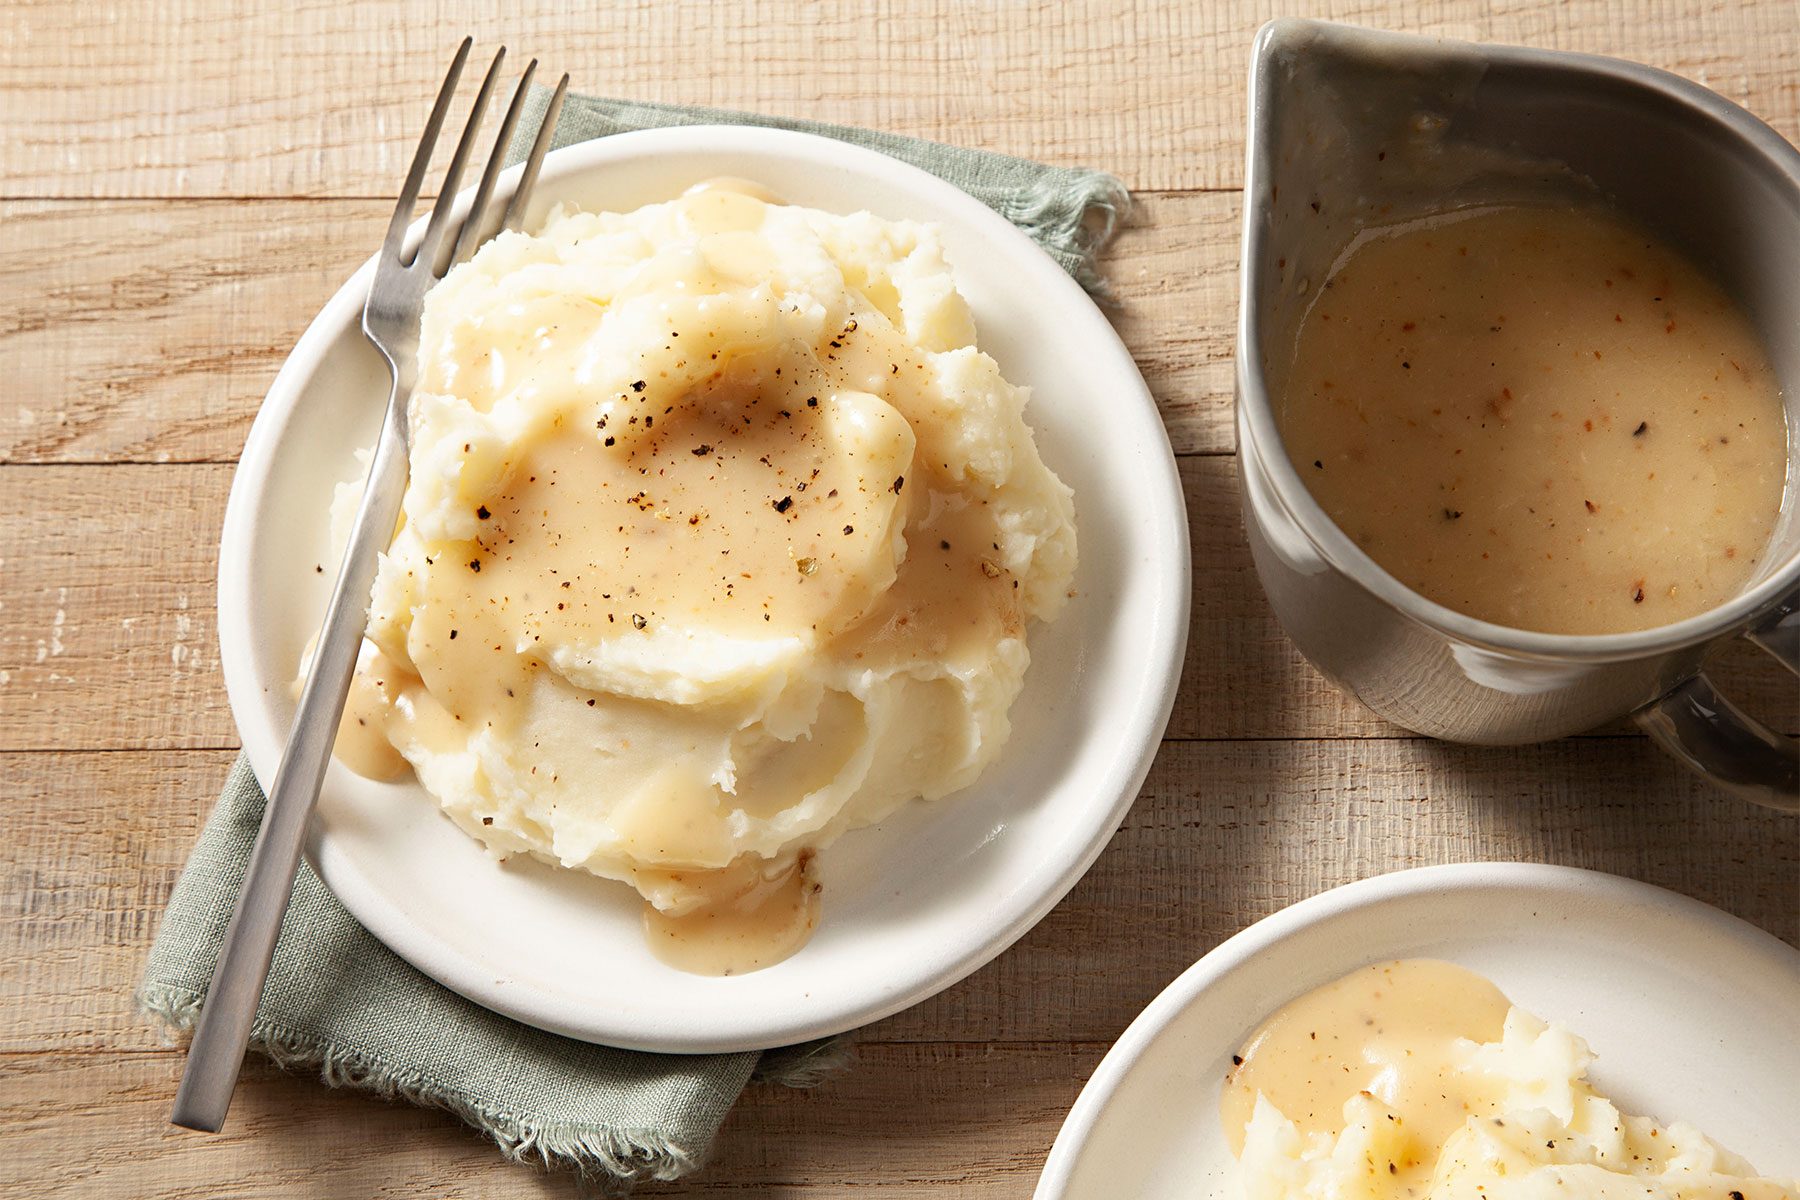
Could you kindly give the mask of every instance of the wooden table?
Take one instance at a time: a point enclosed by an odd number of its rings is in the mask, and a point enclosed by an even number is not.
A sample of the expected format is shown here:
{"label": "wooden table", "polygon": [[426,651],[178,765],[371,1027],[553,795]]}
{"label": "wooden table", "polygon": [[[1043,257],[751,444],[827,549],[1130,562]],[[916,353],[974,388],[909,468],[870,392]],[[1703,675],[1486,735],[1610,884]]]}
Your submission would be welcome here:
{"label": "wooden table", "polygon": [[[224,1136],[179,1133],[165,1123],[181,1056],[131,1010],[130,995],[167,894],[238,743],[222,689],[213,615],[215,543],[235,455],[283,355],[337,284],[374,246],[450,46],[466,31],[569,70],[580,90],[826,118],[1118,172],[1140,199],[1106,266],[1126,304],[1116,319],[1162,405],[1188,490],[1194,545],[1193,625],[1184,687],[1157,766],[1109,849],[1064,903],[1003,958],[941,996],[864,1032],[858,1068],[812,1093],[753,1088],[731,1119],[697,1193],[1026,1196],[1067,1107],[1110,1042],[1169,978],[1236,929],[1323,888],[1404,866],[1481,859],[1528,859],[1603,869],[1676,888],[1800,942],[1800,822],[1711,796],[1626,727],[1539,748],[1481,751],[1409,738],[1340,697],[1302,662],[1272,621],[1254,579],[1236,515],[1230,375],[1246,50],[1269,6],[1240,0],[1154,5],[917,0],[832,11],[787,0],[540,3],[509,17],[476,0],[292,0],[288,2],[3,0],[0,9],[0,795],[6,810],[0,919],[0,1194],[23,1197],[569,1196],[570,1178],[511,1165],[449,1115],[342,1093],[253,1064]],[[1800,138],[1800,15],[1791,3],[1329,0],[1326,14],[1367,24],[1626,55],[1696,77]],[[1800,726],[1792,678],[1734,653],[1733,686],[1790,731]]]}

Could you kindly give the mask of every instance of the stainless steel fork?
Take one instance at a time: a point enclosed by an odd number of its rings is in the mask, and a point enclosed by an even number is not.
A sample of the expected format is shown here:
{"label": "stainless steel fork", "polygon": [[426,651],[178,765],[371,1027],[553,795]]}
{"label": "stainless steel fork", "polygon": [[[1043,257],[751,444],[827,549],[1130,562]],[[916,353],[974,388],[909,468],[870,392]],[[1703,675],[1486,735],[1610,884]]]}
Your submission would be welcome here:
{"label": "stainless steel fork", "polygon": [[525,67],[471,204],[458,227],[454,213],[457,189],[504,62],[504,48],[495,55],[454,152],[428,223],[415,245],[407,238],[414,207],[472,43],[464,39],[440,91],[401,192],[378,259],[363,317],[363,331],[390,364],[392,386],[361,504],[319,635],[307,680],[192,1042],[171,1118],[174,1124],[208,1132],[222,1128],[289,901],[308,819],[328,765],[363,633],[378,556],[393,537],[408,472],[408,402],[415,381],[421,312],[427,290],[500,228],[517,228],[548,148],[569,78],[559,83],[497,229],[490,229],[495,187],[537,63]]}

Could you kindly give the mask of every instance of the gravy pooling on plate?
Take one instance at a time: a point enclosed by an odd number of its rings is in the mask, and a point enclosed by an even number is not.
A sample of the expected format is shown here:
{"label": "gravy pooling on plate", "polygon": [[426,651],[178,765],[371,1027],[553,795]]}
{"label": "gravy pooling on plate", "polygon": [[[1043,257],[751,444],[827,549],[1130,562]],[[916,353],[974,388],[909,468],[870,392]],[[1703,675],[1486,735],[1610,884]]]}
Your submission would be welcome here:
{"label": "gravy pooling on plate", "polygon": [[1516,628],[1568,634],[1598,634],[1652,628],[1704,612],[1740,592],[1757,569],[1781,509],[1789,434],[1776,379],[1750,321],[1718,286],[1673,250],[1608,211],[1591,207],[1509,206],[1470,209],[1362,232],[1339,259],[1302,320],[1288,385],[1276,408],[1290,458],[1325,511],[1376,562],[1419,594],[1468,615]]}
{"label": "gravy pooling on plate", "polygon": [[1586,1078],[1594,1054],[1577,1035],[1517,1008],[1486,978],[1452,963],[1420,959],[1375,963],[1294,999],[1263,1022],[1234,1057],[1221,1100],[1221,1124],[1238,1163],[1233,1179],[1233,1200],[1798,1200],[1795,1181],[1758,1176],[1754,1168],[1682,1120],[1668,1124],[1622,1111]]}
{"label": "gravy pooling on plate", "polygon": [[[1239,1154],[1259,1096],[1265,1097],[1305,1134],[1334,1133],[1343,1126],[1345,1104],[1364,1091],[1381,1086],[1384,1100],[1418,1136],[1441,1143],[1469,1114],[1453,1080],[1460,1068],[1454,1051],[1460,1040],[1486,1042],[1499,1039],[1510,1004],[1502,992],[1487,979],[1450,963],[1433,960],[1402,960],[1360,970],[1290,1002],[1261,1025],[1242,1048],[1221,1102],[1223,1124],[1230,1147]],[[1431,1163],[1407,1163],[1407,1179]]]}

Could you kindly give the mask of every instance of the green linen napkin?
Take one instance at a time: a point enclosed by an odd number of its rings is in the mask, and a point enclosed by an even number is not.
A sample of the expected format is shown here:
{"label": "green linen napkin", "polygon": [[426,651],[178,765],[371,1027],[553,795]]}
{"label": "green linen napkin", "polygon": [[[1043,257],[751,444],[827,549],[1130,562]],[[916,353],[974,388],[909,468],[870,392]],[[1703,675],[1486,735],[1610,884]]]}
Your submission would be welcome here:
{"label": "green linen napkin", "polygon": [[[282,1066],[319,1070],[326,1085],[354,1087],[450,1110],[492,1139],[509,1157],[573,1169],[604,1190],[621,1190],[642,1179],[676,1179],[700,1165],[726,1113],[752,1077],[808,1087],[841,1061],[842,1048],[834,1040],[755,1053],[692,1056],[649,1054],[593,1045],[524,1026],[462,998],[417,971],[360,927],[306,864],[302,864],[252,1035],[253,1046]],[[972,194],[1021,227],[1090,291],[1103,291],[1095,259],[1129,200],[1122,183],[1103,173],[1043,166],[1022,159],[856,129],[703,109],[641,104],[570,95],[554,138],[557,146],[633,129],[682,124],[758,124],[817,133],[878,150],[932,172]],[[238,760],[169,901],[138,995],[139,1005],[177,1030],[189,1030],[198,1016],[262,814],[265,799],[245,760]],[[548,104],[548,89],[533,89],[511,157],[522,158]]]}
{"label": "green linen napkin", "polygon": [[[972,195],[1027,233],[1090,293],[1104,297],[1108,292],[1095,260],[1128,208],[1129,196],[1122,182],[1109,174],[1083,169],[1052,167],[1021,158],[847,126],[705,108],[633,102],[569,94],[551,142],[555,148],[632,130],[689,125],[753,125],[820,135],[872,149],[932,173]],[[511,149],[511,160],[521,160],[528,152],[552,94],[549,88],[532,88]]]}

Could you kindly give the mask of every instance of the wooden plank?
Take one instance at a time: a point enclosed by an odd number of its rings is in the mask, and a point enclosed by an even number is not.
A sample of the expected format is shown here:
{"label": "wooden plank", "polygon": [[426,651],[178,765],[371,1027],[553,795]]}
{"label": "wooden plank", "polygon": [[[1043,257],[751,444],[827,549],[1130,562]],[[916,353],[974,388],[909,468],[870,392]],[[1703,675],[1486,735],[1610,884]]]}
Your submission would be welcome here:
{"label": "wooden plank", "polygon": [[[0,750],[232,747],[237,743],[220,676],[213,609],[217,538],[232,468],[221,464],[0,467],[0,509],[7,530],[0,542],[0,613]],[[1177,738],[1229,738],[1393,736],[1397,731],[1338,692],[1300,658],[1268,612],[1239,525],[1234,458],[1195,457],[1180,460],[1190,516],[1194,569],[1193,612],[1184,676],[1168,735]],[[1800,732],[1800,694],[1774,661],[1740,645],[1717,672],[1733,694],[1782,729]]]}
{"label": "wooden plank", "polygon": [[[311,319],[376,244],[392,209],[389,201],[286,201],[258,202],[0,202],[0,298],[17,298],[0,305],[0,364],[16,402],[0,420],[0,462],[234,461],[276,371]],[[1237,196],[1152,194],[1144,197],[1106,263],[1122,304],[1113,313],[1160,403],[1178,452],[1229,452],[1233,447],[1230,358],[1236,307]]]}
{"label": "wooden plank", "polygon": [[[253,1061],[239,1086],[227,1128],[219,1135],[194,1134],[167,1125],[168,1106],[181,1068],[178,1055],[165,1053],[11,1056],[0,1074],[0,1122],[7,1131],[8,1154],[0,1158],[0,1194],[56,1200],[189,1200],[200,1198],[453,1196],[460,1200],[568,1197],[574,1192],[571,1176],[507,1162],[493,1146],[448,1113],[344,1093]],[[1028,1193],[1067,1109],[1106,1047],[1099,1045],[1026,1044],[982,1046],[865,1045],[855,1068],[809,1092],[753,1084],[722,1132],[711,1167],[691,1183],[641,1189],[639,1195],[843,1196],[847,1191],[890,1197],[1016,1197]]]}
{"label": "wooden plank", "polygon": [[324,204],[215,202],[0,203],[0,366],[9,382],[10,402],[0,423],[0,462],[235,460],[257,408],[280,365],[315,313],[376,245],[391,204],[370,201]]}
{"label": "wooden plank", "polygon": [[1682,72],[1753,108],[1791,138],[1800,132],[1800,33],[1790,3],[1725,0],[1655,9],[1600,0],[1515,0],[1505,5],[1337,0],[1306,6],[1257,0],[1172,5],[1091,0],[974,5],[938,0],[903,5],[819,6],[800,0],[749,0],[724,13],[703,0],[638,0],[590,6],[497,7],[474,0],[443,0],[425,18],[404,0],[246,7],[210,0],[134,1],[104,11],[50,0],[12,0],[0,59],[0,195],[22,197],[389,195],[400,178],[456,37],[466,32],[573,74],[575,88],[645,100],[707,104],[854,124],[1116,172],[1137,189],[1231,188],[1240,182],[1243,85],[1250,41],[1259,23],[1276,12],[1298,12],[1414,31],[1616,54]]}
{"label": "wooden plank", "polygon": [[1174,450],[1179,454],[1236,453],[1233,362],[1238,304],[1238,247],[1242,207],[1238,193],[1220,194],[1140,193],[1130,217],[1102,262],[1119,304],[1109,313],[1157,401]]}
{"label": "wooden plank", "polygon": [[0,993],[5,1005],[0,1023],[0,1055],[28,1049],[88,1050],[159,1047],[165,1041],[135,1010],[132,998],[166,901],[236,753],[212,752],[41,753],[0,754],[0,784],[15,801],[14,852],[0,866]]}
{"label": "wooden plank", "polygon": [[[1791,942],[1800,943],[1800,822],[1711,794],[1639,740],[1593,739],[1519,750],[1456,748],[1412,740],[1356,739],[1337,741],[1187,742],[1166,744],[1139,799],[1097,864],[1058,908],[999,960],[943,994],[866,1032],[873,1040],[921,1042],[1110,1041],[1167,982],[1207,950],[1255,920],[1326,888],[1393,869],[1442,862],[1521,860],[1580,866],[1648,880],[1720,906]],[[0,1054],[155,1050],[163,1041],[128,1002],[168,894],[231,760],[230,752],[0,754],[0,793],[9,797],[11,854],[0,870]]]}
{"label": "wooden plank", "polygon": [[225,703],[214,622],[217,539],[230,477],[229,466],[0,467],[0,553],[5,569],[0,579],[0,749],[234,746],[237,740]]}

